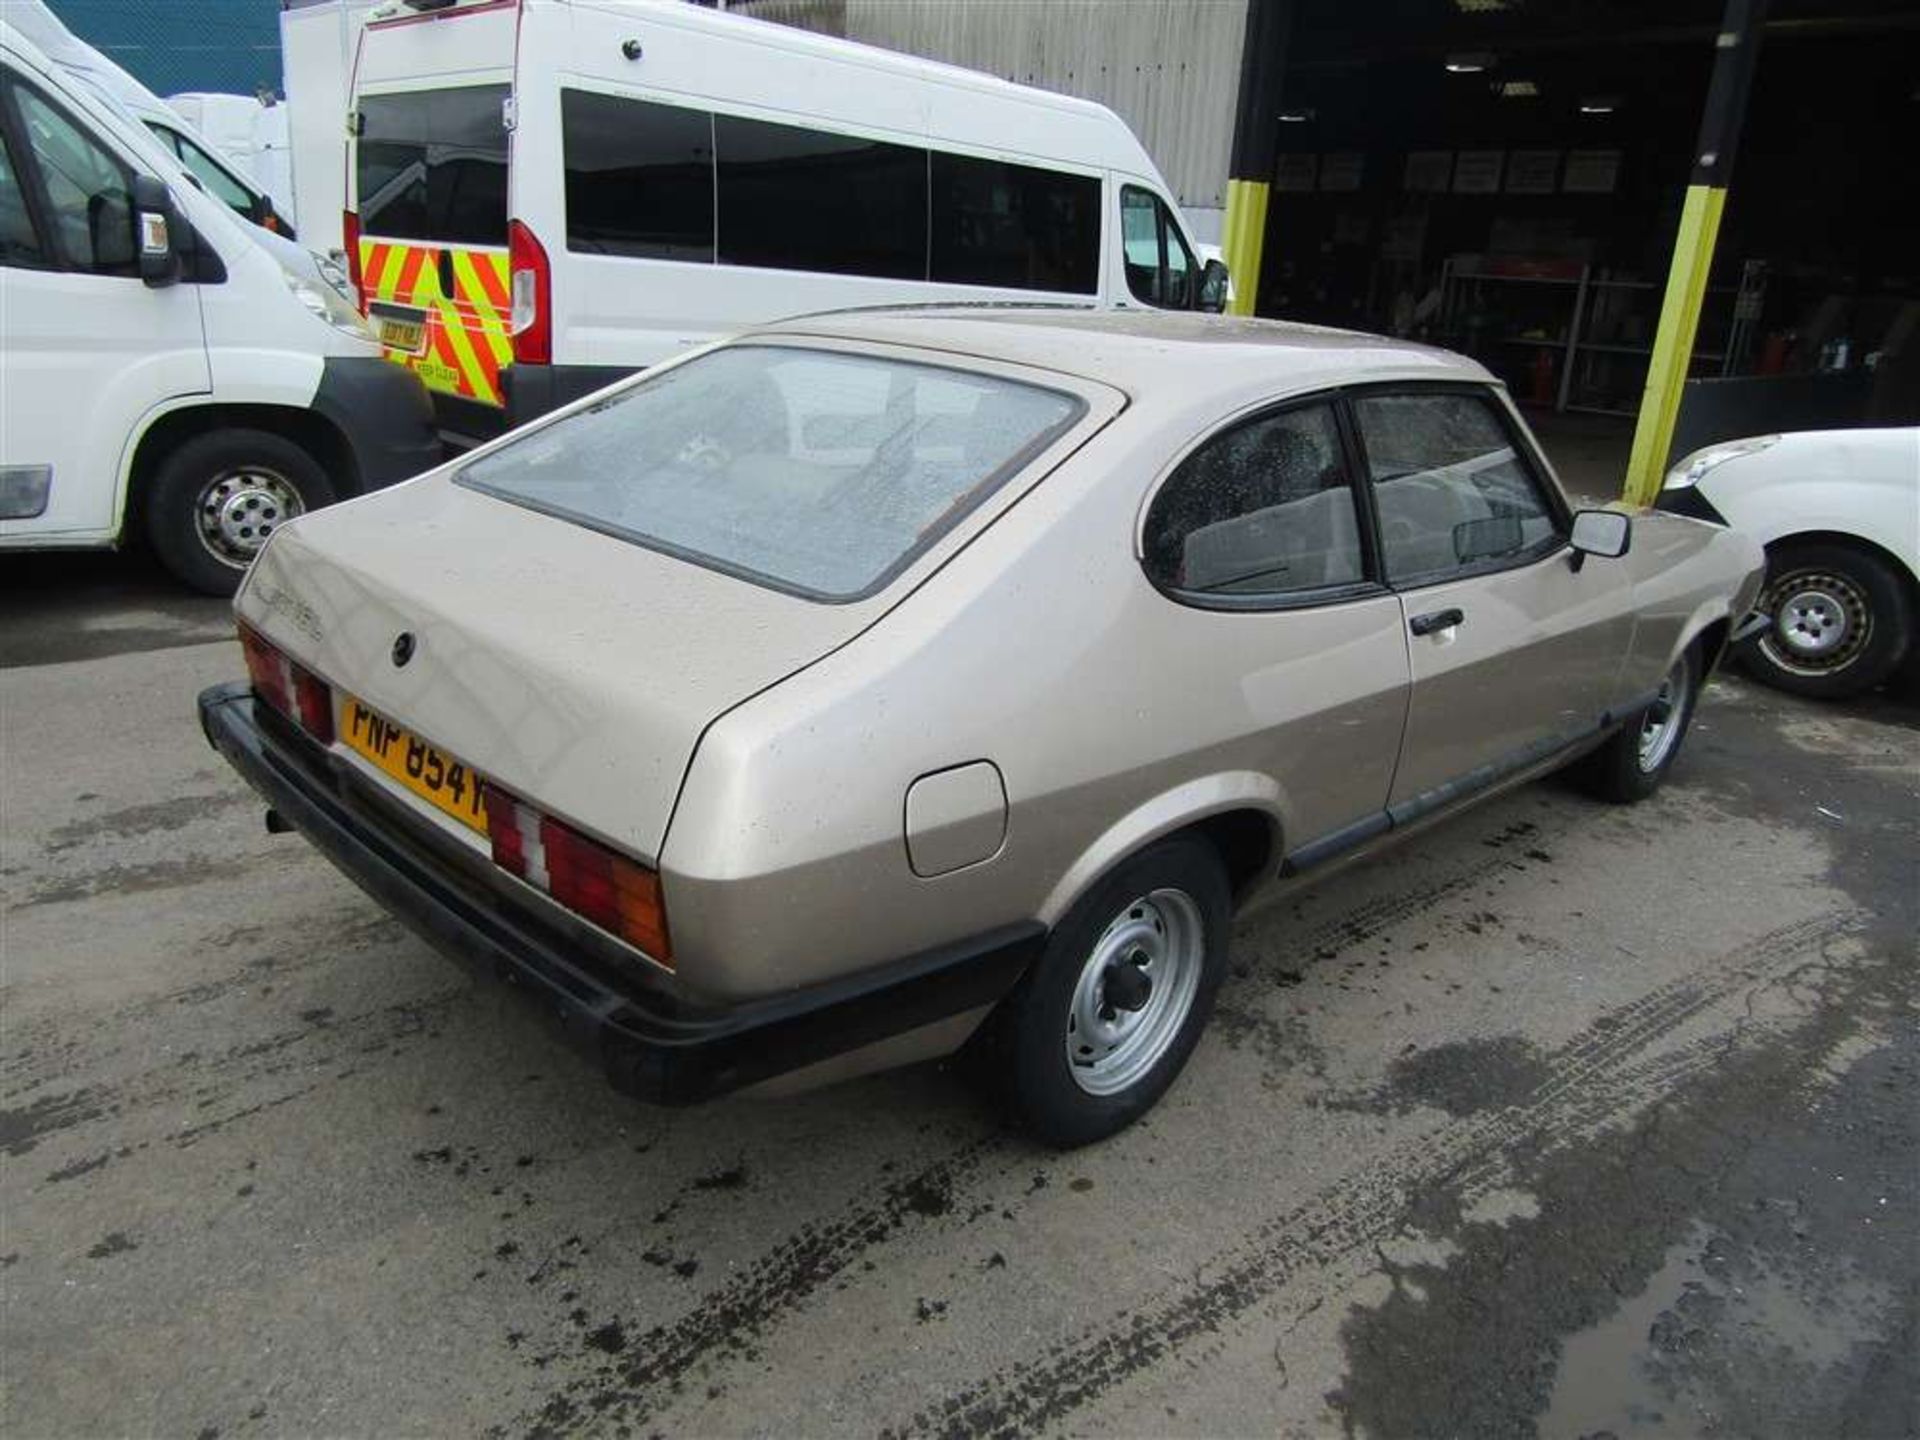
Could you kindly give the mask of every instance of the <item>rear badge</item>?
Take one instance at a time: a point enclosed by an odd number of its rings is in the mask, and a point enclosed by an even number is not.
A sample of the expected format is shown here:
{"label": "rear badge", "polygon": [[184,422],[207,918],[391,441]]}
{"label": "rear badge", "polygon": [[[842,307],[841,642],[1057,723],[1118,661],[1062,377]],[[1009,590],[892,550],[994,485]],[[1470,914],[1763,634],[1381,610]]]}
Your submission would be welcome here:
{"label": "rear badge", "polygon": [[403,631],[397,635],[393,643],[391,653],[392,662],[395,667],[404,667],[411,659],[415,650],[415,639],[412,633]]}

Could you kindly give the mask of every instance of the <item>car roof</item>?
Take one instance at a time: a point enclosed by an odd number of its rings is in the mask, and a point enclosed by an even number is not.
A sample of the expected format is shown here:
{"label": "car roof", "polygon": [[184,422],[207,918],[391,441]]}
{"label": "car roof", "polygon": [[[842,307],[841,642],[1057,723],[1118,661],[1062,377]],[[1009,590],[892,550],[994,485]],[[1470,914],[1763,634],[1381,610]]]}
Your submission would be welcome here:
{"label": "car roof", "polygon": [[903,345],[1030,367],[1100,381],[1136,398],[1149,394],[1193,396],[1246,389],[1277,395],[1341,384],[1407,378],[1488,383],[1494,379],[1480,364],[1456,354],[1407,340],[1297,323],[1200,313],[1010,305],[950,306],[880,307],[797,316],[750,331],[748,337],[811,336]]}

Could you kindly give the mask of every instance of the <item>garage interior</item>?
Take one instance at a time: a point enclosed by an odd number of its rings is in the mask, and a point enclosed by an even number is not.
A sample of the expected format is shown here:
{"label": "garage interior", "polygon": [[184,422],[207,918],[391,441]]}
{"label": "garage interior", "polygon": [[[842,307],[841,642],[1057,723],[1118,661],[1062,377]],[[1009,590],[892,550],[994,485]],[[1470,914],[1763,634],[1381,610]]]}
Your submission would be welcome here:
{"label": "garage interior", "polygon": [[[1508,383],[1574,489],[1618,494],[1652,350],[1722,21],[1722,0],[1564,0],[1553,4],[1508,0],[1251,0],[1281,13],[1248,17],[1249,63],[1279,64],[1276,137],[1255,313],[1418,337],[1474,355]],[[1778,0],[1767,13],[1670,458],[1719,438],[1774,430],[1920,422],[1920,267],[1913,144],[1920,135],[1920,10],[1898,0]]]}

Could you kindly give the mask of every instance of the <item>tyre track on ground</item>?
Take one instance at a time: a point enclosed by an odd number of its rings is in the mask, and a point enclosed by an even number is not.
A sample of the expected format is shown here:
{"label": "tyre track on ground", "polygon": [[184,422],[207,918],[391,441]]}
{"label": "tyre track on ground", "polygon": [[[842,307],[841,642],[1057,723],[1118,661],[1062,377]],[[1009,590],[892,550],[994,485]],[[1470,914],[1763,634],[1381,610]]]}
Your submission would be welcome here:
{"label": "tyre track on ground", "polygon": [[[989,1212],[1020,1208],[1020,1201],[996,1198],[998,1184],[1026,1175],[1033,1162],[1012,1140],[995,1137],[968,1143],[930,1162],[911,1178],[885,1186],[879,1201],[856,1201],[836,1217],[804,1225],[683,1316],[626,1339],[626,1349],[644,1358],[606,1363],[561,1385],[539,1408],[489,1433],[553,1436],[587,1425],[640,1426],[655,1418],[677,1396],[686,1378],[708,1366],[746,1357],[757,1342],[829,1284],[840,1279],[874,1247],[901,1238],[911,1229],[941,1222],[965,1205],[959,1224]],[[1518,838],[1543,833],[1534,821],[1516,821],[1465,836],[1475,847],[1444,859],[1441,874],[1415,887],[1368,899],[1300,928],[1276,953],[1310,967],[1334,961],[1356,946],[1380,938],[1404,922],[1469,900],[1462,889],[1501,872],[1524,872],[1529,866],[1503,850]],[[1241,985],[1253,984],[1255,1000],[1295,982],[1294,975],[1257,962]],[[1563,828],[1577,828],[1569,815]]]}
{"label": "tyre track on ground", "polygon": [[[186,1051],[168,1064],[146,1067],[120,1078],[63,1086],[53,1079],[9,1092],[10,1104],[0,1110],[0,1151],[17,1158],[56,1138],[81,1138],[88,1127],[183,1105],[206,1117],[133,1142],[122,1136],[116,1159],[161,1142],[183,1149],[237,1119],[295,1097],[268,1093],[255,1098],[247,1092],[280,1088],[285,1077],[298,1074],[300,1095],[347,1078],[368,1063],[397,1053],[407,1045],[436,1037],[453,1008],[471,991],[464,984],[343,1016],[323,1007],[302,1014],[300,1024],[215,1051]],[[240,1097],[250,1102],[233,1113],[220,1113]]]}
{"label": "tyre track on ground", "polygon": [[1122,1311],[1078,1337],[957,1391],[885,1433],[893,1437],[1028,1434],[1055,1424],[1143,1371],[1220,1332],[1306,1271],[1327,1268],[1392,1236],[1436,1189],[1480,1191],[1503,1178],[1508,1147],[1532,1139],[1543,1149],[1557,1148],[1619,1120],[1725,1054],[1731,1037],[1723,1033],[1695,1039],[1673,1054],[1645,1057],[1646,1048],[1746,989],[1768,985],[1853,926],[1848,916],[1828,914],[1781,927],[1600,1017],[1549,1058],[1549,1075],[1520,1103],[1462,1119],[1393,1149],[1262,1226],[1221,1255],[1212,1277],[1142,1307]]}

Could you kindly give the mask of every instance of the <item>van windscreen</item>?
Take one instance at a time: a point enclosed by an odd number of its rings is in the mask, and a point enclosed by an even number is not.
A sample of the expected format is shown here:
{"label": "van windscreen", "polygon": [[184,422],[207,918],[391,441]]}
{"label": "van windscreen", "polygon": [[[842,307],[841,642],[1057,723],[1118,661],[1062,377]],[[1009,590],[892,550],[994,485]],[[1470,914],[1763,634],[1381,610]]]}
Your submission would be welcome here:
{"label": "van windscreen", "polygon": [[508,134],[503,123],[503,103],[510,92],[507,85],[483,85],[359,97],[360,131],[356,149],[354,190],[363,235],[454,244],[502,246],[507,243]]}
{"label": "van windscreen", "polygon": [[975,372],[856,353],[740,344],[668,368],[557,422],[536,428],[463,465],[455,478],[461,485],[681,558],[815,600],[852,600],[879,590],[1085,411],[1085,403],[1072,394]]}

